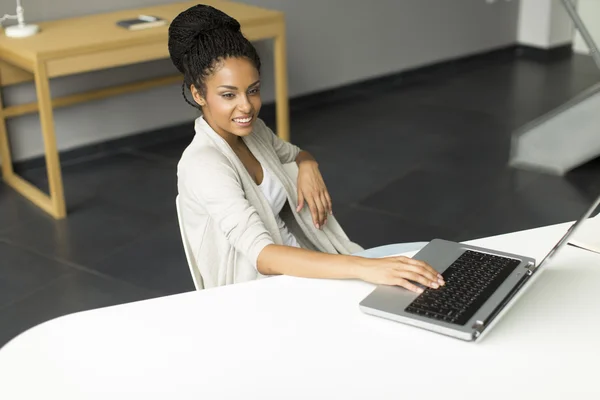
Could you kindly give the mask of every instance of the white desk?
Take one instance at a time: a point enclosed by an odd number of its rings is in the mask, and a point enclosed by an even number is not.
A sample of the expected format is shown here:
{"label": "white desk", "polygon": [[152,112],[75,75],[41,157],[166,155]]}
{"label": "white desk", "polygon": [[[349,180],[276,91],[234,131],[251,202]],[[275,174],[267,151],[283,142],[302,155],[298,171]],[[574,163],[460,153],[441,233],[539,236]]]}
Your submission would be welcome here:
{"label": "white desk", "polygon": [[[600,294],[600,255],[567,246],[548,266],[532,287],[480,343],[468,343],[360,313],[357,304],[374,286],[362,282],[314,280],[280,277],[199,292],[194,292],[70,315],[45,323],[22,334],[0,350],[0,399],[274,399],[455,399],[488,398],[533,399],[600,399]],[[567,224],[554,226],[475,241],[479,245],[541,257],[567,229]]]}

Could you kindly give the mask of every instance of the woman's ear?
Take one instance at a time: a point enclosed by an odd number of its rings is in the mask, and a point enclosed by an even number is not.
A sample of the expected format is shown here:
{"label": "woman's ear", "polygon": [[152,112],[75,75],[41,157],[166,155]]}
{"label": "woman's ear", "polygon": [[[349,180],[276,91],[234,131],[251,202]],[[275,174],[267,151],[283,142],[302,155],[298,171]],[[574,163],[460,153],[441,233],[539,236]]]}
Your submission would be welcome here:
{"label": "woman's ear", "polygon": [[190,88],[191,93],[193,98],[196,103],[202,107],[206,105],[206,102],[204,98],[201,94],[199,90],[194,86],[196,85],[191,85]]}

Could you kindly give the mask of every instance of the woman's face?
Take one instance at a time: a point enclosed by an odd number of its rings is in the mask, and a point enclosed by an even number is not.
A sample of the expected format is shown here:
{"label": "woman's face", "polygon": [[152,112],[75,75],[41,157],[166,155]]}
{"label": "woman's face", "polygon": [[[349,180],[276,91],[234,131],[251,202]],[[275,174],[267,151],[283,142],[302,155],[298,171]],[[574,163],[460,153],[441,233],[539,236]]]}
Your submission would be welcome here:
{"label": "woman's face", "polygon": [[241,137],[249,135],[252,131],[253,124],[256,119],[261,107],[260,88],[260,78],[257,70],[250,61],[245,58],[228,58],[219,62],[215,71],[205,79],[205,86],[206,90],[204,96],[193,85],[191,89],[194,100],[201,106],[204,118],[211,127],[220,135],[227,140],[235,139],[231,135]]}

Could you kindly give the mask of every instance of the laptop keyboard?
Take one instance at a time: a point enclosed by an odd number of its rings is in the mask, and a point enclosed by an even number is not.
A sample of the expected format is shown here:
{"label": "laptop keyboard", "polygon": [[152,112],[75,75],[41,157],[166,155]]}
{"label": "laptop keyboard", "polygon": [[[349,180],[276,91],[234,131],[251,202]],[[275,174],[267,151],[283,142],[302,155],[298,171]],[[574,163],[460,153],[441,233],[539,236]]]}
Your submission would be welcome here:
{"label": "laptop keyboard", "polygon": [[502,283],[514,270],[520,264],[520,260],[482,253],[467,250],[452,264],[442,273],[446,285],[436,289],[428,288],[411,303],[405,310],[407,312],[459,325],[464,325],[496,290]]}

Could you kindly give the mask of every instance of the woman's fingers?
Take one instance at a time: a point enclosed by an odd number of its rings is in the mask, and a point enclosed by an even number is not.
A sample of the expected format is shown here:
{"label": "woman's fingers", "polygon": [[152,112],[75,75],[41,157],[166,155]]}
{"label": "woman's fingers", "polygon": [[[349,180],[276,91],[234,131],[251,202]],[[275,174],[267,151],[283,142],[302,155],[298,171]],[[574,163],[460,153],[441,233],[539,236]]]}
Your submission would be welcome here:
{"label": "woman's fingers", "polygon": [[307,195],[303,197],[309,208],[312,216],[313,223],[317,229],[321,229],[327,217],[326,209],[322,201],[320,196],[316,195]]}
{"label": "woman's fingers", "polygon": [[423,289],[422,289],[408,281],[408,280],[401,278],[396,278],[392,284],[394,285],[403,287],[413,292],[418,293],[423,293]]}
{"label": "woman's fingers", "polygon": [[441,285],[445,284],[443,278],[440,278],[438,272],[432,272],[428,269],[423,267],[407,264],[398,268],[400,269],[414,273],[416,273],[424,277],[433,282],[435,282]]}
{"label": "woman's fingers", "polygon": [[320,229],[323,225],[325,221],[327,215],[326,211],[325,206],[322,202],[321,198],[318,194],[313,197],[313,201],[315,205],[317,213],[317,217],[316,224],[318,229]]}
{"label": "woman's fingers", "polygon": [[298,194],[298,204],[296,212],[300,212],[302,209],[304,205],[304,196],[303,194],[299,189]]}
{"label": "woman's fingers", "polygon": [[399,278],[418,283],[424,286],[437,289],[445,284],[443,277],[428,264],[422,261],[406,257],[401,256],[399,257],[392,257],[393,263],[386,266],[392,270],[392,273],[390,279],[394,280]]}
{"label": "woman's fingers", "polygon": [[331,205],[328,200],[325,194],[326,193],[321,193],[320,198],[323,205],[324,216],[323,217],[323,223],[324,225],[327,221],[328,216],[331,214]]}
{"label": "woman's fingers", "polygon": [[318,220],[318,209],[313,197],[309,196],[307,196],[305,200],[308,205],[312,217],[313,223],[317,229],[319,229]]}
{"label": "woman's fingers", "polygon": [[433,273],[428,269],[420,265],[416,265],[399,262],[398,257],[391,258],[365,259],[359,259],[363,268],[359,269],[361,279],[371,283],[380,284],[401,286],[416,293],[423,293],[422,287],[437,289],[444,285],[444,282],[438,278],[437,273]]}
{"label": "woman's fingers", "polygon": [[417,282],[424,286],[429,287],[436,289],[440,287],[440,284],[436,281],[438,279],[432,280],[416,272],[411,271],[407,270],[397,270],[395,273],[395,277],[407,279],[414,282]]}
{"label": "woman's fingers", "polygon": [[332,215],[332,201],[330,196],[326,188],[323,195],[325,199],[325,204],[327,204],[327,206],[328,214]]}
{"label": "woman's fingers", "polygon": [[438,278],[442,278],[441,274],[440,274],[432,267],[428,264],[422,261],[410,258],[411,257],[399,256],[401,257],[396,257],[397,260],[406,265],[408,265],[420,268],[425,270],[432,274],[436,275]]}

